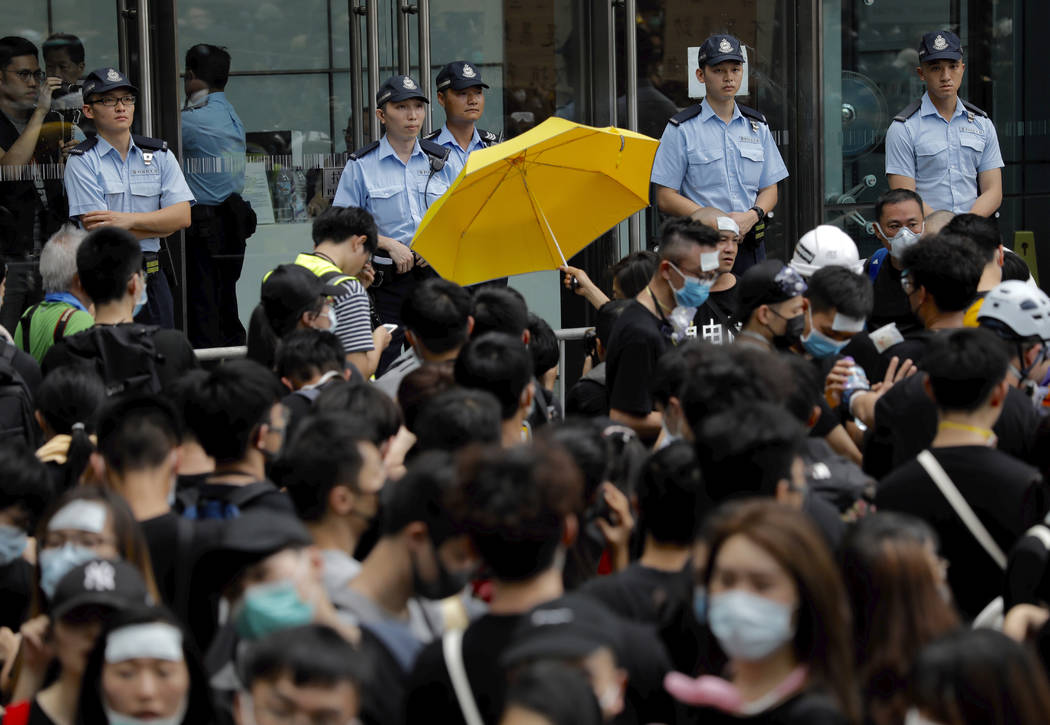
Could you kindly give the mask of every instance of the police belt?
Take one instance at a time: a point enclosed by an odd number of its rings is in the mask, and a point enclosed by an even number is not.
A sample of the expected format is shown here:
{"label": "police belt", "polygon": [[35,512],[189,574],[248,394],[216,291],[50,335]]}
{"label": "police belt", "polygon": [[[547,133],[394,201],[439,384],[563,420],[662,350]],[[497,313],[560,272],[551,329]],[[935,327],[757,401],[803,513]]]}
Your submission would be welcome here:
{"label": "police belt", "polygon": [[143,251],[143,269],[147,275],[151,275],[160,271],[159,255],[157,252]]}

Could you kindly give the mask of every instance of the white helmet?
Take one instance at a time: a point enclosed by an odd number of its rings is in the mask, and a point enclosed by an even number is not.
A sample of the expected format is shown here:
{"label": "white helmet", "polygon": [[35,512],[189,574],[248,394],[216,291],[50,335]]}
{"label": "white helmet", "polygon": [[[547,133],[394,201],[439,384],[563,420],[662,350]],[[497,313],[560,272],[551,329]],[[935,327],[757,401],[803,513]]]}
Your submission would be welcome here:
{"label": "white helmet", "polygon": [[1050,339],[1050,297],[1039,288],[1034,288],[1019,280],[1004,281],[986,294],[978,315],[978,321],[981,326],[992,329],[1002,336],[1023,339],[1037,337],[1045,341]]}
{"label": "white helmet", "polygon": [[850,236],[838,227],[830,225],[820,225],[804,234],[799,240],[795,248],[793,256],[789,265],[805,277],[810,276],[823,267],[835,265],[848,267],[855,272],[861,272],[864,263],[859,257],[856,245]]}

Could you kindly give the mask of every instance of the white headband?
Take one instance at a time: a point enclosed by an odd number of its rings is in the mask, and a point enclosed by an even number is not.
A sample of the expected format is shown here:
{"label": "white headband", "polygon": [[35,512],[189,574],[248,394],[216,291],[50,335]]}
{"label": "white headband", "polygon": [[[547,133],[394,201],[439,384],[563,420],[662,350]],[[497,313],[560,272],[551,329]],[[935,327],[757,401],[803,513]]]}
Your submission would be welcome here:
{"label": "white headband", "polygon": [[107,663],[121,662],[133,659],[156,659],[170,661],[183,661],[182,634],[178,628],[164,622],[155,622],[125,626],[108,634],[104,657]]}
{"label": "white headband", "polygon": [[79,499],[70,502],[56,513],[51,519],[48,525],[48,531],[65,530],[69,529],[99,534],[103,533],[108,514],[106,506],[102,502]]}
{"label": "white headband", "polygon": [[858,332],[864,329],[865,321],[863,318],[854,318],[843,315],[840,313],[836,313],[832,326],[832,330],[840,332]]}
{"label": "white headband", "polygon": [[719,266],[719,254],[718,250],[713,252],[701,252],[701,271],[706,272],[716,270]]}

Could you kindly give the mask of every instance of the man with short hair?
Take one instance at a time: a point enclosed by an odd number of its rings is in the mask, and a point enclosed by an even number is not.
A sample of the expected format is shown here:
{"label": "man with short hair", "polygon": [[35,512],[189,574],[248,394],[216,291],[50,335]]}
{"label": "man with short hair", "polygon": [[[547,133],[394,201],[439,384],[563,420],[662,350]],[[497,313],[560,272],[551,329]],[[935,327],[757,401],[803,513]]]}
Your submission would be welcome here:
{"label": "man with short hair", "polygon": [[471,444],[499,444],[502,439],[501,409],[498,401],[492,393],[480,389],[454,388],[437,395],[425,403],[419,412],[413,431],[417,439],[412,449],[413,455],[430,450],[455,452]]}
{"label": "man with short hair", "polygon": [[870,321],[872,330],[895,322],[902,333],[918,326],[901,288],[900,282],[903,254],[909,248],[918,243],[924,231],[923,199],[912,189],[892,189],[880,197],[875,203],[873,229],[882,246],[865,262],[863,270],[872,281],[874,288],[874,306]]}
{"label": "man with short hair", "polygon": [[805,329],[806,305],[804,294],[808,287],[800,274],[791,267],[778,260],[769,259],[752,266],[741,278],[739,285],[739,313],[742,326],[735,342],[737,346],[755,347],[766,351],[781,350],[785,351],[798,344]]}
{"label": "man with short hair", "polygon": [[954,216],[944,227],[943,231],[961,236],[970,240],[977,249],[979,261],[983,264],[980,279],[977,286],[976,298],[966,311],[963,324],[967,327],[977,327],[979,313],[986,295],[1003,281],[1002,271],[1005,253],[996,221],[976,214],[968,213]]}
{"label": "man with short hair", "polygon": [[456,361],[454,374],[457,384],[463,387],[484,390],[495,395],[501,406],[502,428],[501,440],[504,446],[510,447],[531,439],[531,428],[526,425],[526,420],[533,405],[533,381],[532,361],[524,344],[507,334],[492,332],[472,339],[462,350]]}
{"label": "man with short hair", "polygon": [[19,348],[32,355],[39,363],[54,344],[64,337],[90,328],[95,323],[92,315],[93,303],[81,284],[76,264],[77,250],[86,233],[70,225],[65,225],[50,238],[40,254],[39,268],[45,293],[44,301],[32,306],[22,315],[14,334],[14,339]]}
{"label": "man with short hair", "polygon": [[500,141],[500,137],[491,132],[476,127],[485,109],[485,99],[484,90],[490,87],[482,81],[480,70],[477,66],[466,61],[458,60],[446,64],[439,72],[436,79],[437,99],[445,113],[446,121],[441,127],[424,136],[424,138],[446,147],[451,151],[447,162],[450,169],[450,178],[455,179],[466,164],[467,159],[472,151],[490,146]]}
{"label": "man with short hair", "polygon": [[278,345],[275,362],[275,373],[291,392],[281,400],[288,412],[285,440],[291,440],[301,422],[310,411],[315,400],[324,390],[340,381],[352,380],[363,385],[365,381],[352,365],[347,365],[342,347],[335,335],[328,330],[300,329],[289,333]]}
{"label": "man with short hair", "polygon": [[[730,344],[734,339],[737,327],[737,314],[738,278],[732,271],[738,254],[740,241],[739,227],[733,219],[724,216],[717,218],[718,230],[718,240],[717,249],[719,256],[718,275],[710,291],[708,299],[699,307],[694,320],[698,339],[716,344]],[[711,251],[709,245],[704,245],[704,253]]]}

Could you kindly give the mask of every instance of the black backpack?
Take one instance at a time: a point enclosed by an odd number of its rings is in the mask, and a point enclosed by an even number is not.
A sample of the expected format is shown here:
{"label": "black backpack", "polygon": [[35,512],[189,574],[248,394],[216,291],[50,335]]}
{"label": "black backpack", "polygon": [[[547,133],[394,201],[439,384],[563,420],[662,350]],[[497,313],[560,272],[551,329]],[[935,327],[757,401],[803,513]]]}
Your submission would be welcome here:
{"label": "black backpack", "polygon": [[0,342],[0,440],[6,440],[16,436],[22,438],[30,447],[35,447],[36,439],[36,425],[33,417],[34,405],[29,387],[14,365],[14,361],[17,351],[13,344]]}
{"label": "black backpack", "polygon": [[108,396],[132,392],[149,393],[159,393],[162,388],[157,366],[165,359],[156,349],[154,335],[160,328],[156,326],[132,323],[107,326],[96,326],[65,339],[66,348],[74,355],[94,360],[97,370],[105,383]]}
{"label": "black backpack", "polygon": [[227,499],[218,499],[203,495],[197,487],[186,489],[178,493],[176,508],[183,518],[195,521],[216,520],[227,520],[239,517],[246,506],[263,495],[279,490],[274,484],[268,481],[257,481],[237,488]]}

